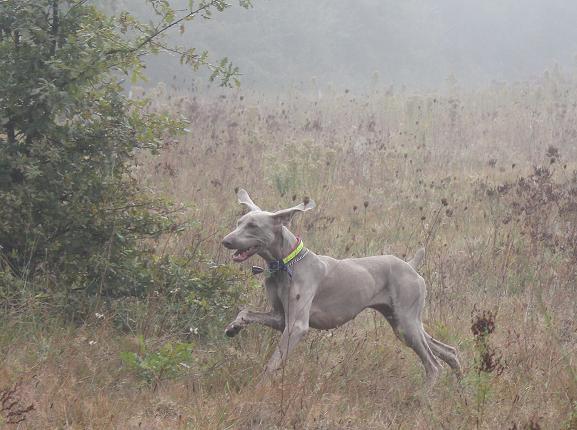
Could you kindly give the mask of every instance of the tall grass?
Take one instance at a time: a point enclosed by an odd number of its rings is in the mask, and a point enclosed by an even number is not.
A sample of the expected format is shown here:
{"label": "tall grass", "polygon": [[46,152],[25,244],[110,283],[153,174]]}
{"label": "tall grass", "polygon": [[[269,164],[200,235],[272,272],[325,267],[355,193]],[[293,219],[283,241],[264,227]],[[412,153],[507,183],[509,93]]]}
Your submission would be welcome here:
{"label": "tall grass", "polygon": [[[417,248],[426,244],[427,258],[421,271],[428,284],[425,324],[431,334],[458,347],[466,376],[459,382],[447,370],[431,392],[423,391],[423,372],[417,357],[397,340],[384,320],[369,310],[341,328],[326,332],[311,332],[291,357],[283,375],[261,381],[262,370],[278,336],[263,327],[248,327],[236,339],[194,338],[193,360],[181,369],[178,377],[150,386],[124,365],[119,355],[126,351],[139,352],[142,332],[123,336],[113,330],[107,316],[97,317],[78,330],[5,320],[0,335],[0,389],[21,381],[18,391],[22,405],[35,404],[22,425],[32,428],[143,428],[246,429],[523,428],[577,428],[577,327],[575,312],[577,245],[565,238],[577,229],[575,173],[577,166],[577,86],[574,78],[550,73],[532,83],[496,86],[473,94],[459,89],[444,95],[421,95],[390,89],[363,96],[346,91],[324,93],[314,99],[298,92],[274,97],[242,91],[215,96],[184,95],[165,86],[154,90],[155,108],[169,110],[190,120],[189,133],[177,142],[168,142],[159,156],[142,156],[134,174],[155,193],[188,206],[185,216],[196,224],[181,237],[167,237],[158,253],[184,255],[193,251],[199,262],[229,263],[219,239],[232,227],[241,210],[234,197],[234,187],[244,186],[260,206],[271,210],[286,207],[306,196],[316,199],[317,208],[295,221],[293,228],[315,252],[337,257],[392,253],[409,259]],[[495,320],[489,343],[481,347],[474,330],[484,310]],[[263,292],[248,280],[243,299],[258,309],[267,306]],[[171,338],[171,332],[146,338],[149,348]],[[503,369],[489,372],[487,350]]]}

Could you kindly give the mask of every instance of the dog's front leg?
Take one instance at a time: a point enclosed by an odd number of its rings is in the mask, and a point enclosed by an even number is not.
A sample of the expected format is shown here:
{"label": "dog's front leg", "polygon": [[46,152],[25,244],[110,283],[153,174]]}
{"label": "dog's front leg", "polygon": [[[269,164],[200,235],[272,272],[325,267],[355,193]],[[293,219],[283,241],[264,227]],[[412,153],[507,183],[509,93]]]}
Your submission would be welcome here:
{"label": "dog's front leg", "polygon": [[278,345],[275,351],[271,357],[265,369],[268,374],[282,368],[286,362],[288,355],[292,350],[309,330],[309,315],[312,300],[308,301],[301,300],[299,303],[300,294],[295,294],[296,300],[290,300],[290,303],[284,308],[289,311],[285,311],[285,319],[286,323]]}
{"label": "dog's front leg", "polygon": [[225,334],[230,337],[236,336],[243,328],[252,323],[259,323],[279,331],[284,331],[284,315],[278,312],[273,311],[269,312],[256,312],[248,310],[242,310],[237,316],[234,321],[227,326],[225,330]]}

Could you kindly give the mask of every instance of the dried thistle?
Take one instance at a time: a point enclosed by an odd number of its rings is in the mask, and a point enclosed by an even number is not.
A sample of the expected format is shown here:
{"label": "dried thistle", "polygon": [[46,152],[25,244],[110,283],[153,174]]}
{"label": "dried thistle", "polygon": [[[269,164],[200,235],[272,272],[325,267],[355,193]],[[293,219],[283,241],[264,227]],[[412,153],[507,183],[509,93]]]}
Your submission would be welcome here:
{"label": "dried thistle", "polygon": [[471,330],[475,338],[485,337],[491,334],[495,331],[495,324],[496,312],[495,314],[491,311],[484,311],[481,313],[476,313],[476,308],[474,308],[473,313]]}
{"label": "dried thistle", "polygon": [[478,354],[476,368],[479,373],[493,373],[498,376],[502,374],[505,369],[501,354],[490,344],[489,339],[490,335],[495,331],[496,326],[495,322],[496,314],[491,311],[486,311],[478,312],[475,306],[473,310],[472,325],[471,330],[475,338],[475,343]]}
{"label": "dried thistle", "polygon": [[558,159],[560,154],[559,153],[559,149],[556,147],[552,145],[549,145],[546,152],[546,156],[552,159]]}

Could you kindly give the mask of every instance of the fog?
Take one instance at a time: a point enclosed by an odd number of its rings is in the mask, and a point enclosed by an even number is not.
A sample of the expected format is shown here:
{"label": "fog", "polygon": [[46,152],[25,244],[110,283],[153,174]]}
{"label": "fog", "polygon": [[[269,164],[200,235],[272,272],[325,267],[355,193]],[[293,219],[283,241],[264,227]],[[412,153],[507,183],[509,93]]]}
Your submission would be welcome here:
{"label": "fog", "polygon": [[[370,89],[374,86],[403,85],[412,88],[444,88],[449,80],[468,87],[482,87],[494,81],[528,80],[557,65],[571,74],[576,65],[577,38],[577,2],[568,0],[356,0],[302,0],[298,1],[254,0],[254,7],[247,10],[235,5],[221,13],[215,13],[212,20],[193,20],[182,35],[176,30],[170,38],[180,44],[208,50],[214,60],[229,57],[241,70],[242,87],[271,90],[295,85],[310,88],[328,86],[356,89]],[[152,83],[169,80],[179,86],[206,85],[203,77],[187,68],[178,66],[178,59],[161,57],[150,60],[148,73]]]}

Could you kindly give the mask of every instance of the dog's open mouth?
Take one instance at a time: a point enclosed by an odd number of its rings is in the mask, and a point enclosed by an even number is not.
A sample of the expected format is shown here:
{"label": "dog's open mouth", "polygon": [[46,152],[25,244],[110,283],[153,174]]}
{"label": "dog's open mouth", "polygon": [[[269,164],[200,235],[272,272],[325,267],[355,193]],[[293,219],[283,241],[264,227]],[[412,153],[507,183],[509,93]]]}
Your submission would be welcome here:
{"label": "dog's open mouth", "polygon": [[258,246],[254,246],[243,250],[237,250],[233,253],[232,257],[233,261],[238,262],[242,262],[246,260],[253,255],[258,251]]}

